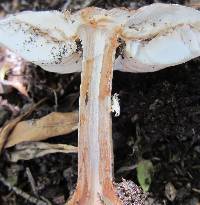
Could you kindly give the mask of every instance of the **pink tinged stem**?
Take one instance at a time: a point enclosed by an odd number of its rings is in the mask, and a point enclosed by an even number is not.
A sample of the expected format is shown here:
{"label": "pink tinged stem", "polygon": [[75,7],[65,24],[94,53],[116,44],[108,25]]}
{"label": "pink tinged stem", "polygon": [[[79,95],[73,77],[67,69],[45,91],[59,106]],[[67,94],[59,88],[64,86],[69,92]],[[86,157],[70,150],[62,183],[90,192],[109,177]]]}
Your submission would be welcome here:
{"label": "pink tinged stem", "polygon": [[117,45],[117,34],[111,34],[107,31],[103,29],[97,29],[87,26],[83,26],[80,30],[80,34],[83,47],[83,62],[82,81],[80,89],[79,126],[78,151],[78,179],[76,191],[68,204],[79,205],[117,205],[121,203],[116,194],[113,184],[113,156],[112,133],[111,108],[111,97],[112,81],[114,57]]}

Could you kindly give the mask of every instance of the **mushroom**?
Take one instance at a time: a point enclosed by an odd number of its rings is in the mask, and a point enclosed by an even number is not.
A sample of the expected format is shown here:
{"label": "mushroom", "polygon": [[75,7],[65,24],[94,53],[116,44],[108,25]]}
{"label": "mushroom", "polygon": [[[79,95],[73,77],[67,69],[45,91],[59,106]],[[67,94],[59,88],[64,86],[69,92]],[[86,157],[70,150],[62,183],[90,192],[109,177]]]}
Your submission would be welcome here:
{"label": "mushroom", "polygon": [[[191,8],[173,4],[160,4],[158,3],[135,10],[129,10],[117,8],[110,10],[106,10],[94,7],[81,10],[73,14],[69,14],[68,12],[62,13],[56,11],[34,12],[29,11],[6,17],[0,21],[0,43],[21,55],[25,59],[34,63],[51,72],[64,73],[78,72],[82,70],[81,79],[79,109],[78,157],[78,178],[77,187],[74,194],[67,204],[94,205],[119,205],[123,203],[117,195],[113,182],[113,152],[112,145],[111,112],[112,108],[111,95],[113,69],[125,72],[153,72],[171,66],[185,62],[200,55],[200,12]],[[123,40],[125,45],[121,55],[115,56],[116,50],[120,44],[119,38]],[[81,50],[78,43],[81,42]],[[138,202],[134,204],[142,204],[142,202]]]}

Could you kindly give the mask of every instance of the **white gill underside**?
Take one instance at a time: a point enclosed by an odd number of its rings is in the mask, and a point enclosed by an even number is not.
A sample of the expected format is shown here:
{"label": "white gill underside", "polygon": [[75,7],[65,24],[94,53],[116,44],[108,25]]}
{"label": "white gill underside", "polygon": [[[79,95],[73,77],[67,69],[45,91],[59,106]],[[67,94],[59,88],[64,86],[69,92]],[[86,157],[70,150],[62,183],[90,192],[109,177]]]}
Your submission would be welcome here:
{"label": "white gill underside", "polygon": [[166,67],[172,66],[183,63],[187,61],[200,55],[200,31],[197,29],[188,25],[184,25],[168,31],[168,32],[157,36],[147,41],[126,41],[126,49],[124,54],[124,58],[120,57],[116,60],[115,65],[115,69],[128,72],[153,72],[162,69]]}
{"label": "white gill underside", "polygon": [[[135,11],[130,11],[122,9],[116,8],[109,11],[103,10],[99,8],[92,8],[86,9],[83,16],[83,10],[71,15],[69,12],[64,13],[56,11],[47,11],[35,12],[29,11],[9,16],[0,20],[0,44],[10,49],[18,54],[25,59],[34,63],[51,72],[64,73],[78,72],[82,70],[81,62],[82,60],[81,54],[76,52],[77,46],[74,38],[80,38],[78,31],[81,26],[91,21],[99,22],[99,26],[105,26],[109,29],[121,28],[121,38],[126,42],[126,46],[124,56],[119,56],[114,65],[114,69],[127,72],[151,72],[162,69],[166,67],[176,65],[187,61],[200,55],[199,49],[200,29],[200,12],[194,9],[188,7],[172,4],[162,4],[158,3],[143,7]],[[98,56],[93,57],[98,59]]]}

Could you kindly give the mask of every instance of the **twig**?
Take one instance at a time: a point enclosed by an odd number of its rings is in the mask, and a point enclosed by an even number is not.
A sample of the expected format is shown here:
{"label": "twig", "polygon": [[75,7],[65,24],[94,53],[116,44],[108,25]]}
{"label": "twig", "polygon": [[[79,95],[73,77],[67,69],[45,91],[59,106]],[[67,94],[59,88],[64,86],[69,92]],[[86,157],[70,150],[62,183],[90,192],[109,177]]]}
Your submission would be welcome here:
{"label": "twig", "polygon": [[0,176],[0,182],[1,182],[11,190],[12,190],[18,195],[22,197],[28,201],[34,204],[39,205],[51,205],[51,203],[49,202],[45,202],[35,197],[34,197],[23,191],[17,187],[11,185],[2,175],[1,173]]}
{"label": "twig", "polygon": [[65,4],[64,2],[64,5],[62,7],[62,11],[64,11],[68,9],[72,2],[72,0],[67,0]]}
{"label": "twig", "polygon": [[81,4],[81,8],[84,8],[90,6],[92,4],[93,0],[86,0]]}
{"label": "twig", "polygon": [[57,95],[55,90],[53,89],[54,98],[55,102],[54,109],[55,107],[55,111],[57,111],[58,105],[58,100]]}
{"label": "twig", "polygon": [[128,171],[129,171],[133,170],[137,168],[137,165],[133,165],[129,166],[126,166],[122,167],[118,170],[117,171],[116,173],[119,173],[117,174],[122,173]]}
{"label": "twig", "polygon": [[31,186],[32,190],[34,194],[34,195],[38,197],[38,194],[37,189],[35,184],[35,180],[34,179],[29,168],[27,166],[26,171],[26,173]]}
{"label": "twig", "polygon": [[200,189],[194,188],[192,188],[193,191],[199,194],[200,194]]}

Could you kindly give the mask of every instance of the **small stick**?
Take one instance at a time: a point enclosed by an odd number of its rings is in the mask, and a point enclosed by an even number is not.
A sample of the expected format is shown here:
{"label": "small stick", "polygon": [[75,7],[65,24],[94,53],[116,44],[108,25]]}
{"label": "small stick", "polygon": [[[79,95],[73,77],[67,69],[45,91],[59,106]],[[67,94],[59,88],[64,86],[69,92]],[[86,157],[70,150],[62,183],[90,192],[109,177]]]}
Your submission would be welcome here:
{"label": "small stick", "polygon": [[93,0],[86,0],[82,3],[81,7],[84,8],[90,6],[92,4]]}
{"label": "small stick", "polygon": [[64,11],[68,9],[72,2],[72,0],[67,0],[62,7],[62,11]]}
{"label": "small stick", "polygon": [[57,95],[55,90],[53,89],[54,98],[55,102],[54,109],[55,107],[55,111],[57,111],[58,105],[58,100]]}
{"label": "small stick", "polygon": [[29,168],[27,166],[26,171],[26,173],[31,186],[32,190],[34,194],[34,195],[38,197],[38,194],[37,189],[35,184],[35,180],[34,179]]}

